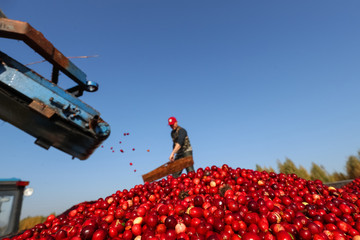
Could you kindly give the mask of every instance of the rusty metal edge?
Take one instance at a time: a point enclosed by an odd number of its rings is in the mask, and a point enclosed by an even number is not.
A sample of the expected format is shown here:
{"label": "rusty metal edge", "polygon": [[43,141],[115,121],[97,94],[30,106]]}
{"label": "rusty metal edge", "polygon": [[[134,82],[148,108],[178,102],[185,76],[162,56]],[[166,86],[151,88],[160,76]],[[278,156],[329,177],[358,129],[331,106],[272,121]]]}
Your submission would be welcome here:
{"label": "rusty metal edge", "polygon": [[29,23],[5,18],[0,18],[0,37],[8,38],[12,39],[21,40],[29,46],[45,59],[51,63],[59,69],[70,78],[81,86],[85,86],[86,82],[86,74],[78,68],[66,57],[58,50],[56,49],[50,41],[45,38],[43,34],[32,27]]}

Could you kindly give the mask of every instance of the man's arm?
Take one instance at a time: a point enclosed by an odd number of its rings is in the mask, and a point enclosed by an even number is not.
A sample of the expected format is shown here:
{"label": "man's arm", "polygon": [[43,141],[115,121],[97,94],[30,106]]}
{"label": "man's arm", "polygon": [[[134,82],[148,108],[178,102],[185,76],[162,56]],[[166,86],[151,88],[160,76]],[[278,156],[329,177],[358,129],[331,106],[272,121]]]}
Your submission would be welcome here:
{"label": "man's arm", "polygon": [[169,159],[172,163],[174,161],[174,157],[177,152],[178,152],[181,147],[182,146],[178,143],[175,143],[175,146],[172,152],[171,153],[170,157],[169,158]]}

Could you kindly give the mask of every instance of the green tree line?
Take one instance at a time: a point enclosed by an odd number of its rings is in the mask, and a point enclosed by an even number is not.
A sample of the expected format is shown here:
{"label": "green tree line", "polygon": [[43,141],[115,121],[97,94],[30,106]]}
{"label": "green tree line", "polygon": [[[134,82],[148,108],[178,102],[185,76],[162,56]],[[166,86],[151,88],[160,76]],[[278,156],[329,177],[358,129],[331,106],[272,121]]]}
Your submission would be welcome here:
{"label": "green tree line", "polygon": [[[358,156],[353,155],[348,157],[345,166],[345,173],[336,171],[332,173],[327,172],[324,166],[316,164],[317,163],[312,162],[310,172],[307,171],[306,168],[301,165],[297,166],[295,164],[292,160],[288,158],[283,162],[277,160],[278,173],[283,173],[288,174],[295,173],[299,177],[303,178],[307,180],[314,180],[318,179],[324,182],[324,183],[333,182],[350,179],[360,178],[360,152],[358,152]],[[258,171],[277,172],[271,167],[263,167],[257,164],[256,165],[256,170]]]}

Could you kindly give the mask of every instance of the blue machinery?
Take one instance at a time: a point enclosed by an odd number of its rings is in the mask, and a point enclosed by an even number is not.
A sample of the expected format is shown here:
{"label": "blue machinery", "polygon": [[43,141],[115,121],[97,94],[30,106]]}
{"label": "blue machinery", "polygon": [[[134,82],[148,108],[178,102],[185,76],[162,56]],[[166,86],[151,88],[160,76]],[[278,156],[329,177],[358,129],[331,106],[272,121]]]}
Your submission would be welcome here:
{"label": "blue machinery", "polygon": [[[100,118],[100,113],[80,100],[79,98],[84,91],[93,92],[98,89],[97,83],[87,80],[86,75],[48,41],[42,34],[27,23],[6,18],[0,10],[0,37],[12,39],[21,40],[34,50],[53,66],[51,80],[46,79],[17,61],[0,51],[0,119],[8,122],[36,138],[35,143],[47,150],[52,146],[81,160],[87,159],[93,152],[110,134],[110,126]],[[75,87],[65,90],[57,85],[60,71],[76,83]]]}

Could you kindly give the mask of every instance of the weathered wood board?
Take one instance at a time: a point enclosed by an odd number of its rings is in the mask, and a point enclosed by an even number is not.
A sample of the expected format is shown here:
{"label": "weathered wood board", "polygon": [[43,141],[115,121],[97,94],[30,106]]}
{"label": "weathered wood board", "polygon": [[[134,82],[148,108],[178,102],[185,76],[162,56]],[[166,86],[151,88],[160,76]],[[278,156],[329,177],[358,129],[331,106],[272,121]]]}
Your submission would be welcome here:
{"label": "weathered wood board", "polygon": [[193,158],[192,156],[188,156],[183,158],[182,158],[175,161],[166,163],[155,169],[146,174],[142,175],[144,182],[151,182],[166,176],[173,173],[183,170],[184,168],[192,166],[194,163]]}

